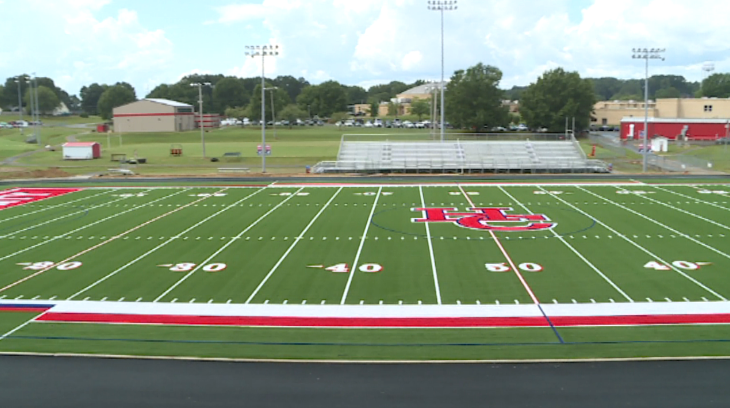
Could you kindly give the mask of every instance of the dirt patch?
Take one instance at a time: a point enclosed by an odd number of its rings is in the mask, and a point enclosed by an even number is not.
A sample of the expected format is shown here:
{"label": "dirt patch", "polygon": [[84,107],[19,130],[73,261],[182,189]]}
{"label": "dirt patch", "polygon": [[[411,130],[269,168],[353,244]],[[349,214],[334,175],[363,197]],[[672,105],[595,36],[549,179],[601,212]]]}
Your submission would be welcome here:
{"label": "dirt patch", "polygon": [[57,178],[74,176],[72,174],[57,168],[51,168],[43,170],[27,170],[20,168],[11,168],[13,167],[4,168],[0,167],[0,179],[13,179],[36,178]]}

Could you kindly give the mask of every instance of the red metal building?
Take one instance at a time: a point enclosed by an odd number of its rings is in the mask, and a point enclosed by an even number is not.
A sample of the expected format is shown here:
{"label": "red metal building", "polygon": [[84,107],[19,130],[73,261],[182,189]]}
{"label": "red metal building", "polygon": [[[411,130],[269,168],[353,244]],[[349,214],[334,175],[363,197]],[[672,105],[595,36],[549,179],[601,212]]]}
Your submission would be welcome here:
{"label": "red metal building", "polygon": [[[216,114],[203,114],[202,117],[203,128],[208,129],[216,128],[220,127],[221,120],[220,115]],[[200,129],[200,121],[201,119],[199,114],[195,114],[195,119],[196,127]]]}
{"label": "red metal building", "polygon": [[[650,117],[648,120],[648,134],[650,138],[656,136],[662,136],[675,141],[684,131],[688,140],[714,140],[718,138],[727,136],[730,129],[730,119],[690,119],[668,118],[654,118]],[[644,118],[638,117],[627,117],[622,119],[621,124],[621,139],[639,139],[643,138],[644,125]]]}

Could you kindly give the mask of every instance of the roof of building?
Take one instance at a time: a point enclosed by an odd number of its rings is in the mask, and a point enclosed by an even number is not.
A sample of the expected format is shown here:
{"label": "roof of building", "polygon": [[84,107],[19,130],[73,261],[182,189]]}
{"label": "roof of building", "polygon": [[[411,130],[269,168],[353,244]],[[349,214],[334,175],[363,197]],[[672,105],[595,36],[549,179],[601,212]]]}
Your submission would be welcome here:
{"label": "roof of building", "polygon": [[91,147],[100,143],[96,142],[68,142],[61,145],[64,147]]}
{"label": "roof of building", "polygon": [[[729,123],[730,121],[729,119],[717,118],[661,118],[649,117],[647,121],[650,123],[702,123],[725,124]],[[622,118],[621,123],[643,123],[645,119],[643,116],[634,116],[630,117],[626,117]]]}
{"label": "roof of building", "polygon": [[142,100],[144,100],[162,104],[175,107],[192,107],[192,105],[180,102],[170,100],[161,98],[146,98]]}
{"label": "roof of building", "polygon": [[426,94],[430,94],[432,89],[437,86],[440,90],[441,84],[445,84],[448,82],[444,81],[445,82],[438,82],[428,83],[414,87],[400,93],[401,94],[411,94],[415,95]]}

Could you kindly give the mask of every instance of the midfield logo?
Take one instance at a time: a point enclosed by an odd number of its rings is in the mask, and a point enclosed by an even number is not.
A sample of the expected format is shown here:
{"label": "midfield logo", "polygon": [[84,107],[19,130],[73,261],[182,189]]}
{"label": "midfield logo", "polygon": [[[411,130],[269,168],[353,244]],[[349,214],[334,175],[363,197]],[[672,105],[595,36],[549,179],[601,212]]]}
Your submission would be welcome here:
{"label": "midfield logo", "polygon": [[0,210],[14,206],[21,205],[74,192],[80,189],[66,188],[18,188],[4,191],[0,191]]}
{"label": "midfield logo", "polygon": [[[454,212],[458,208],[415,208],[411,211],[423,211],[425,218],[413,218],[411,222],[451,222],[461,227],[472,229],[482,230],[512,232],[529,231],[536,231],[550,229],[558,224],[554,222],[539,222],[542,221],[550,221],[547,216],[540,214],[523,215],[511,214],[505,212],[514,210],[506,206],[505,208],[469,208],[468,210],[474,212]],[[504,225],[501,223],[523,223],[523,225]]]}

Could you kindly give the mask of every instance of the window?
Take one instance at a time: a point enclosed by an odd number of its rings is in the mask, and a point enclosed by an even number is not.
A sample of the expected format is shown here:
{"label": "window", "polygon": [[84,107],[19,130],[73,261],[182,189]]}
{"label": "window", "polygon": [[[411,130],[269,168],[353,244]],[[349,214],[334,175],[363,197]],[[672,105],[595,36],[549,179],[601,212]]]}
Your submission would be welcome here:
{"label": "window", "polygon": [[188,113],[192,112],[192,108],[182,107],[177,109],[177,112],[182,113]]}
{"label": "window", "polygon": [[711,105],[704,105],[704,112],[712,112],[713,110],[713,106]]}

